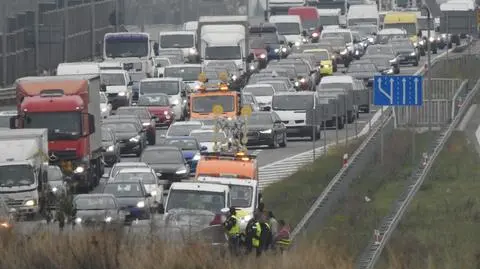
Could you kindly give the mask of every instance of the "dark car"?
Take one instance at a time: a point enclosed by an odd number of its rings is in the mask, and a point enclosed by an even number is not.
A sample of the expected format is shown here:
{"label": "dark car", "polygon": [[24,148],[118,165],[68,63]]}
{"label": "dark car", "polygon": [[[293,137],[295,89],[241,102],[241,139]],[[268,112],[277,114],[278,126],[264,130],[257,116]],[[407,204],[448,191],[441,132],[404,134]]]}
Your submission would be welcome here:
{"label": "dark car", "polygon": [[49,165],[47,169],[48,184],[50,188],[48,200],[48,207],[51,209],[56,209],[58,200],[57,198],[66,193],[68,181],[66,179],[60,167],[55,165]]}
{"label": "dark car", "polygon": [[150,199],[152,195],[148,193],[143,184],[140,180],[133,180],[129,181],[123,180],[119,182],[107,182],[104,188],[103,193],[112,195],[117,199],[120,209],[126,211],[125,222],[129,223],[130,222],[136,219],[150,219],[152,210]]}
{"label": "dark car", "polygon": [[260,145],[267,145],[272,148],[282,147],[286,147],[287,143],[287,139],[286,128],[282,122],[280,118],[275,112],[268,111],[266,112],[256,112],[252,113],[248,120],[248,130],[247,134],[248,140],[247,145],[253,146]]}
{"label": "dark car", "polygon": [[103,128],[101,129],[102,133],[102,144],[104,152],[103,153],[104,162],[109,166],[113,166],[116,163],[121,161],[120,144],[116,137],[115,132],[112,130],[108,128]]}
{"label": "dark car", "polygon": [[139,87],[140,83],[138,81],[134,81],[132,85],[132,102],[137,102],[139,98]]}
{"label": "dark car", "polygon": [[265,68],[268,62],[269,54],[268,56],[267,46],[263,40],[261,39],[253,39],[251,40],[250,41],[250,54],[252,54],[254,58],[258,61],[258,66],[260,69]]}
{"label": "dark car", "polygon": [[196,138],[190,137],[185,137],[179,136],[181,137],[169,137],[164,140],[164,146],[171,146],[179,148],[182,152],[184,158],[187,162],[190,168],[190,173],[195,174],[198,161],[200,160],[200,152],[206,150],[206,147],[201,147]]}
{"label": "dark car", "polygon": [[169,96],[165,94],[161,93],[151,94],[141,96],[138,101],[137,105],[140,106],[147,107],[150,113],[155,116],[155,124],[157,127],[162,126],[169,126],[173,122],[175,118],[175,114],[173,108],[172,110],[173,105],[169,101]]}
{"label": "dark car", "polygon": [[116,115],[137,115],[141,119],[143,127],[146,131],[147,140],[150,145],[155,145],[156,141],[156,116],[151,114],[148,108],[146,107],[121,107],[116,111]]}
{"label": "dark car", "polygon": [[159,180],[166,180],[170,183],[187,179],[189,178],[190,168],[187,162],[184,157],[182,152],[179,148],[170,146],[158,146],[147,148],[142,154],[140,158],[140,162],[144,162],[154,169],[156,174],[160,173]]}
{"label": "dark car", "polygon": [[311,54],[301,53],[303,54],[291,54],[288,59],[304,59],[304,61],[306,61],[309,66],[311,77],[316,85],[318,85],[321,79],[320,70],[318,67],[320,67],[320,64],[317,65],[317,60],[315,56]]}
{"label": "dark car", "polygon": [[110,194],[82,194],[75,196],[73,202],[74,209],[73,220],[74,220],[73,225],[79,225],[83,227],[89,227],[104,224],[111,224],[123,226],[125,219],[125,212],[120,209],[119,203],[114,195]]}
{"label": "dark car", "polygon": [[384,55],[378,54],[380,55],[370,55],[362,57],[362,60],[367,60],[375,64],[380,72],[387,75],[399,74],[400,72],[400,68],[398,63],[392,63],[391,59],[391,55]]}
{"label": "dark car", "polygon": [[347,70],[346,69],[345,73],[359,80],[362,80],[366,86],[371,87],[373,86],[373,80],[375,75],[379,74],[379,72],[375,64],[372,63],[367,61],[358,61],[360,62],[355,62],[351,63]]}
{"label": "dark car", "polygon": [[413,64],[413,66],[417,66],[419,65],[420,55],[418,54],[416,49],[413,45],[409,40],[399,41],[398,39],[396,40],[392,40],[391,43],[394,49],[399,60],[399,64]]}
{"label": "dark car", "polygon": [[286,58],[288,59],[283,59],[274,65],[293,65],[297,76],[295,83],[295,88],[298,90],[311,91],[315,91],[315,78],[311,76],[316,72],[309,64],[306,60],[297,58],[298,59],[292,59]]}
{"label": "dark car", "polygon": [[370,57],[368,56],[377,55],[388,55],[390,58],[389,62],[393,65],[394,64],[399,64],[399,61],[396,52],[391,44],[387,44],[385,45],[373,45],[368,47],[365,53],[365,56]]}
{"label": "dark car", "polygon": [[102,123],[103,127],[112,129],[115,133],[115,135],[120,144],[120,149],[122,154],[134,154],[139,157],[146,146],[146,138],[144,129],[140,126],[134,121],[130,120],[112,120],[110,121],[106,121]]}
{"label": "dark car", "polygon": [[353,60],[353,56],[349,51],[347,48],[344,38],[335,38],[331,37],[329,38],[325,38],[321,40],[322,42],[326,43],[328,42],[332,48],[332,54],[334,55],[334,59],[331,60],[335,60],[337,64],[343,64],[346,68]]}

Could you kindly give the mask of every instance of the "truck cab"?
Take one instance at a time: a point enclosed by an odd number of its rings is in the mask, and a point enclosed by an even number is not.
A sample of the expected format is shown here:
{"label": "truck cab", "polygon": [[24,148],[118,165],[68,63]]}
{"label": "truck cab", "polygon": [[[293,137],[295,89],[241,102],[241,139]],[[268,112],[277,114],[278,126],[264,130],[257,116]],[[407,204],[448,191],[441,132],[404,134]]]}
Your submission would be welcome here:
{"label": "truck cab", "polygon": [[241,152],[235,154],[233,153],[219,152],[207,153],[201,153],[201,158],[198,163],[197,166],[195,178],[197,179],[201,177],[225,177],[246,180],[253,180],[258,181],[258,164],[255,155],[248,155]]}
{"label": "truck cab", "polygon": [[166,49],[178,48],[182,50],[184,59],[186,62],[195,63],[199,61],[199,56],[198,52],[196,48],[197,41],[196,32],[192,31],[165,31],[159,33],[159,50]]}

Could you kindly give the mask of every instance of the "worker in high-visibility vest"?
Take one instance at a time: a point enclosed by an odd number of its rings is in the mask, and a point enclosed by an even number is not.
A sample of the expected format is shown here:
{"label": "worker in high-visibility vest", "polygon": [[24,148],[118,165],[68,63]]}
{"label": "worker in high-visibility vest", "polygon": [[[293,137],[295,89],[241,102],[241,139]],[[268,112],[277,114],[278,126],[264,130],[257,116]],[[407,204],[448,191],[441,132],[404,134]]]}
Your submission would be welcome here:
{"label": "worker in high-visibility vest", "polygon": [[236,215],[236,210],[234,207],[230,207],[227,218],[223,224],[227,233],[229,241],[229,248],[232,254],[234,255],[238,255],[238,251],[240,240],[240,222]]}
{"label": "worker in high-visibility vest", "polygon": [[259,214],[255,213],[249,224],[251,225],[247,225],[247,238],[249,238],[248,242],[251,244],[248,248],[248,252],[252,251],[254,248],[256,252],[256,256],[260,256],[262,252],[262,248],[263,246],[261,241],[262,229],[259,219]]}
{"label": "worker in high-visibility vest", "polygon": [[286,224],[284,220],[280,220],[278,221],[280,228],[280,230],[279,230],[275,239],[275,247],[281,251],[282,252],[288,249],[291,243],[290,234],[290,227]]}

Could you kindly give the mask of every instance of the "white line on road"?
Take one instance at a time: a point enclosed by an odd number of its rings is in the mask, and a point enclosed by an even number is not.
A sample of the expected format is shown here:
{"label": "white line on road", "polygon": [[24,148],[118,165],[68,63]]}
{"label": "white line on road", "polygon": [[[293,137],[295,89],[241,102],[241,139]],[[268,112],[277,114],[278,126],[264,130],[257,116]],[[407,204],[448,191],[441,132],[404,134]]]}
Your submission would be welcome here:
{"label": "white line on road", "polygon": [[457,130],[458,129],[460,131],[464,131],[471,118],[475,112],[477,107],[477,104],[472,104],[471,106],[458,126]]}

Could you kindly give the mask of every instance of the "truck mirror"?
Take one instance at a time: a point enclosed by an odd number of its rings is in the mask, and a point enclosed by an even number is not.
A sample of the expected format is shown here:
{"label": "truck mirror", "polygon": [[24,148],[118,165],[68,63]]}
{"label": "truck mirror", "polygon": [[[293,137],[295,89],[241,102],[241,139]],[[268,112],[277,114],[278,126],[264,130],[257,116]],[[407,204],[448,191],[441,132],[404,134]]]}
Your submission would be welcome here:
{"label": "truck mirror", "polygon": [[129,81],[128,84],[128,86],[133,86],[133,81]]}
{"label": "truck mirror", "polygon": [[16,129],[17,125],[17,116],[13,116],[11,117],[10,117],[9,121],[10,129]]}
{"label": "truck mirror", "polygon": [[89,129],[89,133],[92,134],[95,132],[95,119],[94,115],[90,114],[88,114],[88,121]]}

